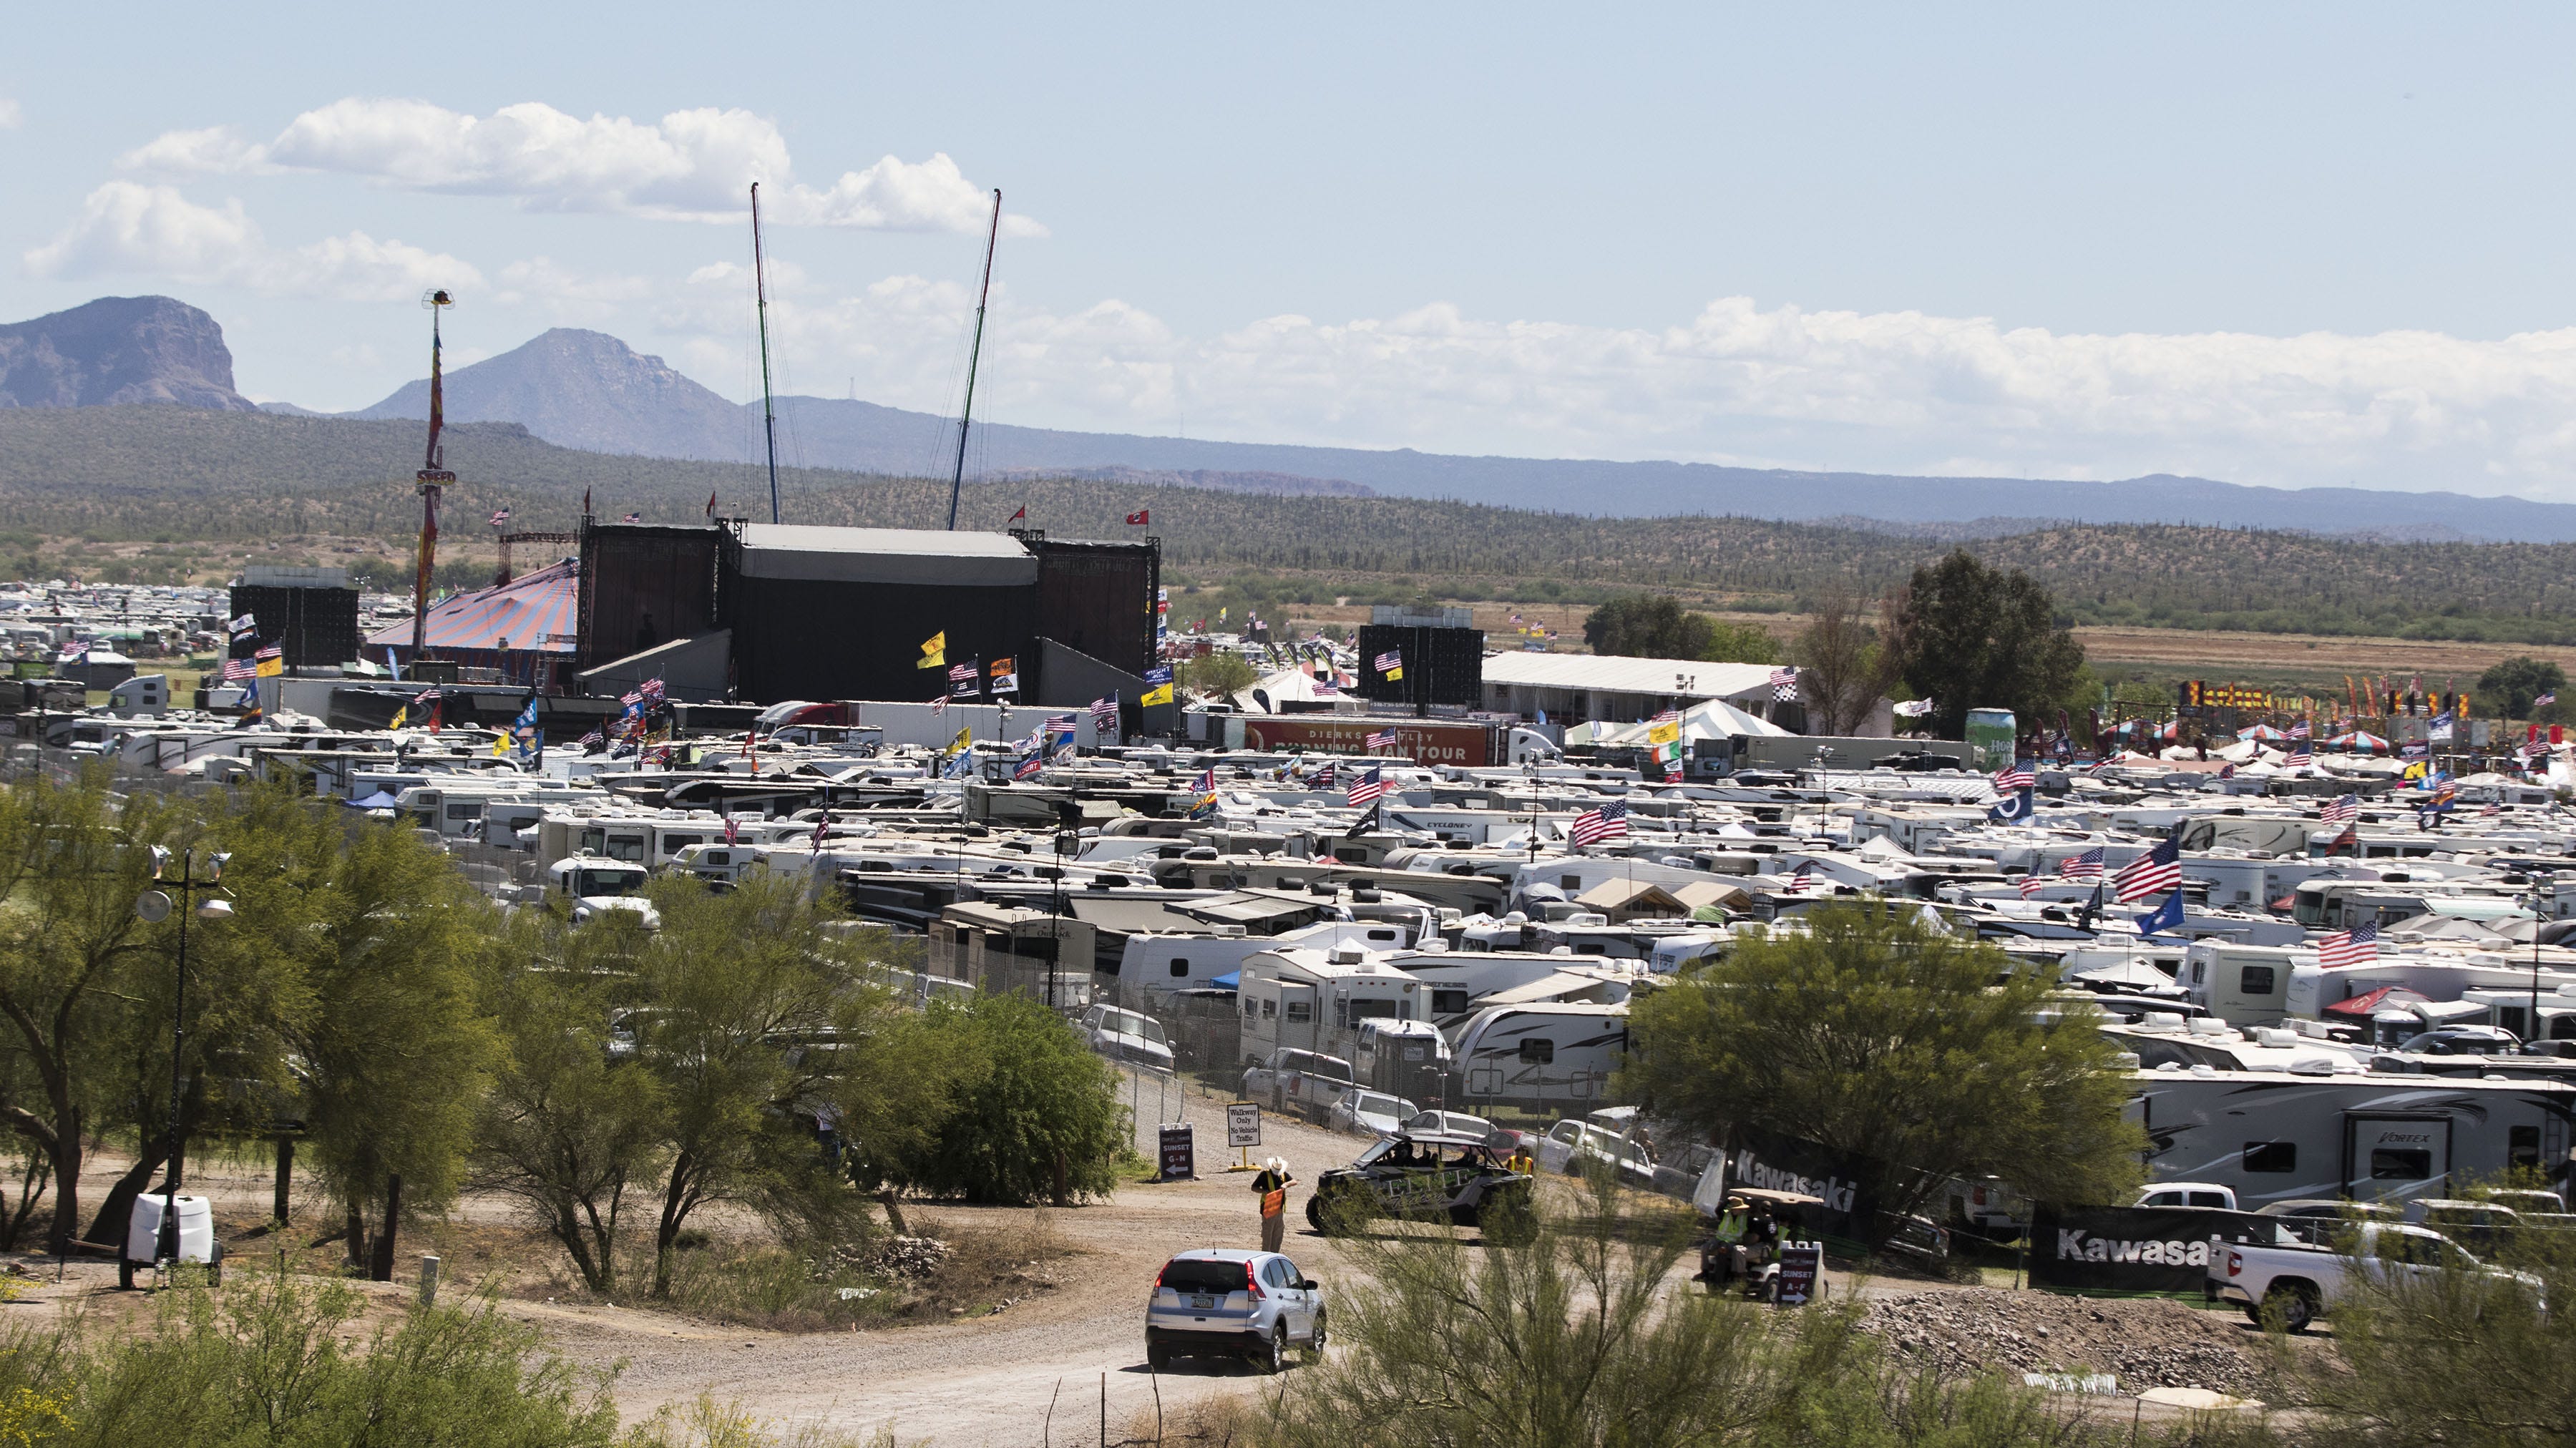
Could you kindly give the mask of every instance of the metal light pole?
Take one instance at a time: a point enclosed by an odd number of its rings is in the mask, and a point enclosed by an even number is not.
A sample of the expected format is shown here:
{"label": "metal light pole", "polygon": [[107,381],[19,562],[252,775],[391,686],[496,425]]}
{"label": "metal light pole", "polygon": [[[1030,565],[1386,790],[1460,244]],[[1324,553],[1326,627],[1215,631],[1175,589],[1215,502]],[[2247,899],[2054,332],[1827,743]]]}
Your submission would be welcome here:
{"label": "metal light pole", "polygon": [[[168,886],[179,894],[179,918],[176,989],[174,993],[171,1107],[166,1146],[167,1165],[161,1231],[167,1242],[166,1260],[177,1266],[181,1247],[177,1208],[181,1164],[188,918],[193,913],[213,922],[231,917],[232,905],[220,897],[220,875],[229,853],[210,853],[208,876],[200,880],[193,871],[194,847],[181,853],[179,876]],[[169,916],[173,902],[164,889],[151,889],[138,898],[137,914],[150,924]],[[152,847],[154,881],[161,882],[171,852],[159,846]],[[212,891],[217,897],[196,903],[196,895]],[[163,1259],[161,1247],[156,1243],[156,1261]]]}
{"label": "metal light pole", "polygon": [[2531,900],[2534,917],[2529,1004],[2525,1045],[2543,1038],[2538,1008],[2540,969],[2541,927],[2545,920],[2546,893],[2536,875],[2533,881]]}

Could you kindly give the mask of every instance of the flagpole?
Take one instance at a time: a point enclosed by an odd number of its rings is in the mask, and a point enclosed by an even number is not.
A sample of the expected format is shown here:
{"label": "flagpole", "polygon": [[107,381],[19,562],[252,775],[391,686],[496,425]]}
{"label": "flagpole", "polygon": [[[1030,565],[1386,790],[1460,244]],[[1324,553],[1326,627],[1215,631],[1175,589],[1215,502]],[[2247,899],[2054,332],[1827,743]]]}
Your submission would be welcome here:
{"label": "flagpole", "polygon": [[750,204],[755,263],[755,287],[763,379],[764,422],[767,453],[767,466],[773,525],[781,521],[780,493],[775,443],[775,422],[766,316],[765,275],[757,197],[759,183],[755,181],[750,186]]}
{"label": "flagpole", "polygon": [[980,354],[980,343],[984,328],[1002,193],[996,188],[993,193],[993,209],[988,235],[988,245],[979,297],[964,398],[961,408],[960,430],[947,525],[949,531],[956,530],[971,413],[972,400]]}

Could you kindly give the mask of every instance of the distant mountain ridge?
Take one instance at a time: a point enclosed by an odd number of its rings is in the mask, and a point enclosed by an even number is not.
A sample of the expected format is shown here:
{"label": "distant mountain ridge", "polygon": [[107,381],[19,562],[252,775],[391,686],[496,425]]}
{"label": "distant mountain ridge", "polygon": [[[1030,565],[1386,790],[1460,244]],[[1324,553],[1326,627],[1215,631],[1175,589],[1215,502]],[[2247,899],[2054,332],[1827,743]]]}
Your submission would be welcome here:
{"label": "distant mountain ridge", "polygon": [[[993,423],[976,426],[970,463],[976,478],[1060,477],[1292,495],[1420,497],[1597,517],[1729,516],[1878,527],[1924,537],[1991,538],[2035,531],[2047,520],[2099,524],[2179,524],[2347,534],[2391,541],[2576,541],[2576,505],[2436,492],[2260,488],[2166,474],[2109,482],[1763,470],[1694,463],[1511,458],[1078,432]],[[555,328],[513,350],[448,373],[445,391],[450,422],[512,422],[561,447],[642,457],[749,464],[763,457],[759,405],[738,405],[605,332]],[[0,329],[0,407],[64,407],[149,402],[228,410],[253,408],[233,387],[231,357],[212,316],[167,297],[109,298]],[[781,464],[896,476],[945,477],[954,463],[954,420],[855,400],[789,396],[778,400]],[[425,419],[425,379],[346,418]],[[270,403],[266,412],[313,416],[292,404]]]}
{"label": "distant mountain ridge", "polygon": [[[2308,519],[2330,522],[2334,531],[2505,541],[2576,541],[2576,505],[2439,492],[2405,493],[2345,488],[2283,490],[2161,474],[2115,482],[1908,476],[1753,469],[1694,463],[1510,458],[1079,432],[979,422],[972,451],[977,476],[1056,476],[1228,486],[1213,479],[1265,479],[1257,491],[1334,493],[1351,485],[1383,495],[1435,498],[1594,516],[1729,515],[1795,521],[1868,519],[1887,524],[1967,525],[1960,537],[1990,537],[2032,530],[2006,520],[2187,524],[2283,530]],[[762,457],[758,404],[736,405],[607,334],[556,329],[521,347],[448,374],[448,415],[455,421],[520,421],[548,442],[593,451],[749,463]],[[944,476],[953,464],[954,420],[862,401],[799,396],[778,399],[781,463],[903,476]],[[426,417],[426,382],[412,384],[355,417]]]}
{"label": "distant mountain ridge", "polygon": [[0,407],[62,407],[162,403],[217,410],[252,411],[254,404],[235,390],[231,356],[216,320],[206,312],[167,296],[101,298],[67,310],[0,327]]}

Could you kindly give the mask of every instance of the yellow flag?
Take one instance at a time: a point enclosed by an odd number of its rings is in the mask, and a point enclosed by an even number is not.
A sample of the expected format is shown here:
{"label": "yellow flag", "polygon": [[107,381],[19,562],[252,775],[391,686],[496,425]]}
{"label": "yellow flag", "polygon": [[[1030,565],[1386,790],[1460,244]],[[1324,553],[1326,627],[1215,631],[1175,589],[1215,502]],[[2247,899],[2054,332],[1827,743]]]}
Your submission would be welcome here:
{"label": "yellow flag", "polygon": [[1166,682],[1144,692],[1139,701],[1141,707],[1151,707],[1172,704],[1174,696],[1173,686]]}
{"label": "yellow flag", "polygon": [[1661,746],[1679,743],[1680,727],[1678,721],[1656,724],[1650,729],[1648,737],[1650,744]]}
{"label": "yellow flag", "polygon": [[408,704],[399,707],[387,726],[388,730],[399,730],[405,727],[408,713]]}
{"label": "yellow flag", "polygon": [[951,755],[969,748],[972,742],[972,731],[970,726],[960,730],[946,752]]}
{"label": "yellow flag", "polygon": [[508,738],[506,734],[497,735],[493,741],[492,752],[492,758],[506,758],[508,754]]}
{"label": "yellow flag", "polygon": [[256,662],[256,678],[282,677],[285,668],[281,655],[262,658]]}
{"label": "yellow flag", "polygon": [[943,629],[921,645],[921,650],[924,656],[916,665],[917,668],[945,667],[944,651],[945,647],[945,634]]}

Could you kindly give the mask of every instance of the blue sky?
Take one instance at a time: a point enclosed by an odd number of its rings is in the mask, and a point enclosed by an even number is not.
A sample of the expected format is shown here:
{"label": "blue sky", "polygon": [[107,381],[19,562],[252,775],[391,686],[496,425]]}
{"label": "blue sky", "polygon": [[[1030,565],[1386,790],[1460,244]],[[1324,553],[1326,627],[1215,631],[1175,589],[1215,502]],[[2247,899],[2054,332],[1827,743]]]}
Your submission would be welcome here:
{"label": "blue sky", "polygon": [[951,409],[989,187],[1007,193],[983,415],[1031,425],[1540,456],[1657,457],[1895,471],[2119,477],[2163,469],[2259,483],[2435,487],[2576,499],[2576,279],[2571,246],[2569,12],[2492,7],[2466,21],[2389,7],[1923,9],[1283,7],[1263,18],[1206,7],[944,9],[463,6],[428,11],[314,6],[30,11],[0,65],[0,317],[21,318],[108,293],[169,292],[224,322],[244,391],[330,409],[364,406],[419,371],[421,285],[441,280],[466,296],[450,336],[467,357],[501,351],[554,324],[609,330],[732,397],[756,391],[739,187],[767,173],[781,359],[793,390]]}

